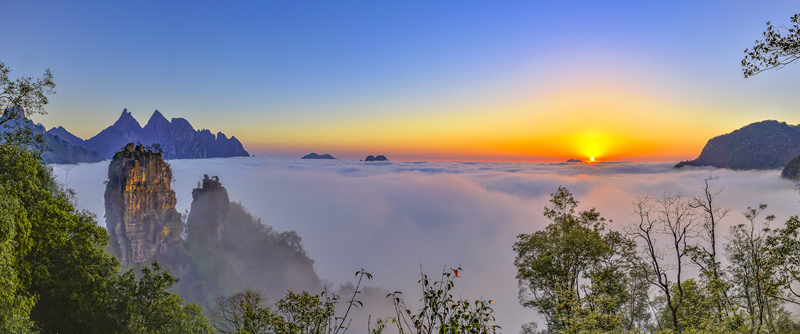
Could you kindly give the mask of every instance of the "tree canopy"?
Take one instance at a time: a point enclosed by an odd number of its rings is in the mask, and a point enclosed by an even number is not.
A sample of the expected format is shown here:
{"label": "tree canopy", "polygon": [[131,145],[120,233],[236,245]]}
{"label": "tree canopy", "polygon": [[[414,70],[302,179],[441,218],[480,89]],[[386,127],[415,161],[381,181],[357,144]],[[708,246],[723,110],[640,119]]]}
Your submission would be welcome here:
{"label": "tree canopy", "polygon": [[796,63],[800,58],[800,14],[796,14],[791,17],[792,27],[787,27],[782,24],[778,26],[773,26],[768,20],[766,31],[763,32],[764,39],[756,41],[754,46],[745,50],[745,56],[741,63],[745,79],[746,78],[767,70],[774,69],[780,69],[790,64]]}
{"label": "tree canopy", "polygon": [[[4,63],[0,61],[0,107],[2,107],[0,119],[0,125],[16,117],[22,111],[26,117],[32,114],[47,114],[43,106],[49,103],[48,95],[55,94],[55,85],[51,71],[48,68],[41,77],[36,78],[32,77],[20,77],[13,80],[9,78],[10,69]],[[18,105],[22,109],[17,109]]]}

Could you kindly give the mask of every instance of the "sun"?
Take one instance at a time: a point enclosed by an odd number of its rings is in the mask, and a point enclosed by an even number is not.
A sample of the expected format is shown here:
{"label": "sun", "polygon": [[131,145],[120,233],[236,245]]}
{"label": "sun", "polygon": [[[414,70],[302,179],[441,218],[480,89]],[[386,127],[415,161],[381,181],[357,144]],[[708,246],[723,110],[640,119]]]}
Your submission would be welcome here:
{"label": "sun", "polygon": [[589,158],[590,162],[594,162],[595,161],[595,157],[591,157]]}

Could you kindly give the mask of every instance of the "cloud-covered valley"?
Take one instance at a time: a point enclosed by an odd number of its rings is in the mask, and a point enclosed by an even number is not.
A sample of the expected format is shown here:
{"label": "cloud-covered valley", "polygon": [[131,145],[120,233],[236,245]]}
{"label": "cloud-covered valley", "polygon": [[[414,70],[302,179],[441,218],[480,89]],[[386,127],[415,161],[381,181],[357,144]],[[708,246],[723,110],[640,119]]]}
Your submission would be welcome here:
{"label": "cloud-covered valley", "polygon": [[[702,190],[703,182],[711,173],[720,179],[710,182],[713,189],[723,189],[717,201],[733,211],[723,222],[725,227],[745,222],[739,212],[762,203],[768,204],[767,214],[776,214],[776,226],[798,212],[798,193],[793,183],[779,178],[779,171],[738,172],[727,170],[703,169],[672,170],[672,164],[626,163],[566,164],[433,162],[391,162],[369,163],[347,160],[311,160],[268,158],[171,160],[178,211],[187,210],[191,203],[191,191],[204,174],[218,175],[233,201],[240,201],[255,216],[276,229],[297,231],[320,276],[337,285],[352,280],[354,271],[364,268],[375,276],[367,285],[403,291],[409,300],[417,299],[420,263],[428,274],[436,275],[445,267],[463,266],[463,277],[456,281],[456,293],[466,298],[483,298],[496,300],[497,322],[509,333],[516,333],[523,323],[538,320],[534,312],[519,305],[512,247],[517,235],[543,229],[548,223],[542,215],[550,194],[563,184],[580,202],[579,209],[595,208],[611,222],[609,228],[619,230],[633,221],[631,203],[636,195],[659,195],[663,192],[694,194]],[[76,191],[78,205],[97,214],[99,223],[103,224],[103,195],[108,161],[72,167],[54,166],[60,180]]]}

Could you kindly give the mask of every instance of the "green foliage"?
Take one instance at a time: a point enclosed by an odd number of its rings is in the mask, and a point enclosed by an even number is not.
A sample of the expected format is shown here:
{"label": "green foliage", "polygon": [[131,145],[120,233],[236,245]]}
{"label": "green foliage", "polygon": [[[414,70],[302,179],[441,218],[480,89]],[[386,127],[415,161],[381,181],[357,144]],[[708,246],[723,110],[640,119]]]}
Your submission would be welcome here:
{"label": "green foliage", "polygon": [[8,76],[11,71],[4,63],[0,61],[0,109],[0,125],[10,120],[18,117],[17,113],[21,110],[15,108],[18,106],[22,107],[26,116],[33,114],[46,114],[44,107],[49,101],[47,96],[51,94],[55,94],[55,84],[52,80],[53,76],[48,68],[40,78],[26,77],[22,77],[12,80]]}
{"label": "green foliage", "polygon": [[114,290],[116,298],[117,310],[124,310],[126,332],[134,333],[213,333],[213,329],[209,325],[200,308],[194,304],[184,305],[183,300],[176,295],[166,291],[178,280],[166,272],[161,272],[159,264],[153,261],[151,269],[146,267],[141,269],[141,276],[137,281],[134,270],[129,270],[119,277]]}
{"label": "green foliage", "polygon": [[228,297],[218,297],[212,317],[213,325],[219,333],[229,334],[236,333],[266,333],[272,330],[276,319],[262,294],[255,290],[249,289],[234,294]]}
{"label": "green foliage", "polygon": [[174,278],[164,273],[156,275],[157,267],[142,271],[142,279],[136,280],[133,273],[119,274],[119,263],[104,250],[109,238],[106,230],[97,225],[92,214],[74,209],[68,194],[55,182],[50,169],[41,160],[37,152],[31,150],[24,142],[4,142],[0,144],[0,185],[3,195],[0,201],[0,233],[0,319],[3,329],[12,332],[31,331],[31,321],[36,329],[46,333],[84,333],[88,332],[111,333],[158,333],[165,332],[188,333],[209,333],[210,329],[198,306],[183,305],[183,300],[165,290],[174,283]]}
{"label": "green foliage", "polygon": [[[23,209],[15,198],[2,196],[0,200],[0,333],[27,333],[32,332],[33,324],[30,320],[30,312],[36,299],[26,295],[19,282],[16,270],[18,264],[17,253],[21,250],[16,247],[15,239],[18,233],[24,233],[29,232],[30,227],[25,218]],[[2,184],[0,184],[0,193],[7,193]],[[28,240],[24,236],[19,239]]]}
{"label": "green foliage", "polygon": [[780,69],[789,64],[797,62],[800,57],[800,14],[796,14],[791,17],[792,26],[788,27],[781,25],[777,27],[773,26],[770,22],[767,22],[767,30],[763,32],[764,40],[758,40],[752,49],[747,49],[744,51],[746,55],[741,62],[745,79],[746,78],[764,71],[772,69]]}
{"label": "green foliage", "polygon": [[[288,334],[334,334],[347,332],[351,325],[350,310],[354,307],[363,307],[362,303],[356,299],[363,279],[373,277],[362,268],[355,274],[359,278],[352,295],[346,303],[343,313],[337,313],[337,306],[341,300],[339,296],[325,292],[315,296],[305,291],[298,293],[290,291],[272,307],[268,305],[260,292],[248,289],[225,298],[219,298],[213,315],[214,327],[221,333],[246,333],[250,334],[263,333]],[[424,305],[417,311],[413,311],[407,307],[400,292],[395,292],[386,296],[394,301],[396,316],[384,319],[377,319],[374,328],[368,328],[369,334],[381,334],[389,324],[395,325],[399,334],[464,333],[486,334],[495,333],[500,327],[491,325],[495,318],[491,305],[493,301],[454,299],[450,291],[454,286],[455,272],[444,271],[440,279],[434,282],[422,272],[420,282],[423,294],[421,301]]]}
{"label": "green foliage", "polygon": [[422,273],[419,282],[421,286],[423,295],[420,300],[423,306],[415,312],[408,308],[402,297],[402,293],[398,291],[386,296],[393,298],[397,317],[389,320],[395,323],[400,334],[423,334],[437,333],[441,334],[470,333],[483,334],[496,333],[500,327],[491,324],[495,321],[494,311],[490,305],[495,303],[490,300],[480,300],[472,301],[460,299],[456,300],[450,292],[455,286],[455,280],[461,268],[453,270],[444,270],[440,278],[433,282],[426,274]]}
{"label": "green foliage", "polygon": [[338,329],[332,321],[335,321],[334,310],[339,298],[336,296],[324,299],[319,296],[312,295],[305,291],[300,293],[296,293],[289,291],[284,298],[278,301],[276,305],[277,314],[274,331],[277,333],[329,333],[336,332]]}
{"label": "green foliage", "polygon": [[257,334],[262,333],[289,334],[330,334],[345,333],[350,325],[349,313],[352,307],[360,307],[362,303],[355,299],[358,294],[363,278],[371,279],[372,275],[362,269],[355,273],[359,279],[352,296],[347,302],[347,307],[343,315],[336,315],[336,307],[340,300],[339,296],[324,292],[319,295],[312,295],[305,291],[298,293],[288,291],[284,298],[277,302],[273,311],[259,291],[248,289],[226,298],[222,297],[218,298],[213,314],[214,327],[221,333]]}
{"label": "green foliage", "polygon": [[[677,313],[679,320],[678,322],[679,326],[676,330],[671,321],[672,315],[667,308],[662,309],[661,316],[661,323],[665,324],[665,327],[671,331],[685,333],[740,333],[749,332],[749,328],[742,325],[741,320],[735,315],[719,318],[717,313],[713,291],[708,287],[701,286],[695,279],[690,279],[682,282],[683,302]],[[673,287],[674,291],[679,287]],[[677,295],[672,298],[678,298]]]}
{"label": "green foliage", "polygon": [[798,303],[796,298],[800,298],[800,291],[798,291],[796,283],[800,282],[800,218],[793,216],[786,223],[785,228],[776,229],[773,234],[768,236],[766,241],[769,252],[769,258],[770,264],[776,266],[776,277],[779,284],[787,290],[794,303]]}
{"label": "green foliage", "polygon": [[[544,209],[544,216],[552,222],[545,229],[529,234],[520,234],[513,248],[517,255],[515,262],[520,289],[521,304],[533,308],[543,314],[550,330],[576,331],[589,330],[589,324],[597,324],[596,330],[610,330],[630,326],[638,322],[631,317],[643,316],[641,299],[632,300],[632,295],[626,288],[636,278],[629,273],[640,265],[635,250],[635,243],[618,232],[605,230],[605,221],[595,209],[575,213],[578,203],[565,188],[561,187],[550,198],[551,206]],[[631,302],[639,306],[626,307]]]}
{"label": "green foliage", "polygon": [[782,302],[778,298],[782,293],[777,275],[778,271],[777,262],[770,258],[770,250],[767,244],[768,237],[773,234],[768,225],[776,217],[768,216],[760,229],[756,221],[757,216],[768,207],[763,204],[756,209],[749,207],[744,216],[749,220],[749,224],[741,224],[731,227],[729,241],[725,248],[729,262],[728,271],[731,277],[731,287],[732,299],[744,310],[748,324],[756,332],[762,332],[762,330],[775,330],[775,312]]}

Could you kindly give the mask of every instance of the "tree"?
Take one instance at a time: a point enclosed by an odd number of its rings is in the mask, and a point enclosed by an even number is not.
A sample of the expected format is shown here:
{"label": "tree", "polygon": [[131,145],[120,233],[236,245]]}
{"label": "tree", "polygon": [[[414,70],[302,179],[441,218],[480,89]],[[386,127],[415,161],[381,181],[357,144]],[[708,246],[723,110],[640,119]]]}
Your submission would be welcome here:
{"label": "tree", "polygon": [[787,27],[783,25],[776,27],[772,25],[768,20],[767,24],[767,30],[763,32],[764,40],[757,40],[752,49],[747,49],[744,51],[746,55],[741,62],[745,79],[746,78],[767,70],[774,69],[780,69],[790,64],[796,63],[800,57],[800,14],[796,14],[791,17],[792,27]]}
{"label": "tree", "polygon": [[737,225],[730,228],[730,241],[725,247],[729,263],[728,270],[731,275],[733,296],[747,313],[749,325],[759,334],[763,328],[775,332],[775,316],[773,312],[780,303],[777,296],[781,292],[777,276],[777,267],[775,261],[771,261],[767,240],[771,233],[768,224],[773,221],[775,217],[771,215],[766,217],[760,229],[756,221],[758,216],[768,207],[763,203],[756,209],[750,207],[743,213],[750,223]]}
{"label": "tree", "polygon": [[[649,196],[637,197],[634,203],[634,211],[640,221],[629,226],[628,233],[643,242],[645,256],[648,263],[650,282],[662,291],[665,301],[665,306],[669,311],[672,327],[677,333],[684,327],[679,324],[678,312],[684,301],[683,279],[685,258],[687,254],[687,239],[691,228],[696,222],[696,215],[685,196],[681,195],[671,195],[664,193],[661,198],[655,199]],[[667,246],[663,248],[657,244],[657,240],[666,237]]]}
{"label": "tree", "polygon": [[639,259],[635,252],[635,243],[617,232],[605,230],[605,221],[595,209],[575,213],[578,203],[565,187],[559,187],[556,193],[551,194],[551,206],[544,209],[544,216],[552,222],[545,229],[529,234],[520,234],[513,248],[517,255],[515,262],[520,290],[520,301],[524,306],[534,308],[544,316],[550,329],[561,330],[587,322],[610,325],[606,328],[594,328],[600,330],[607,330],[637,321],[622,321],[626,315],[630,320],[638,311],[638,307],[622,307],[630,302],[638,303],[642,300],[632,301],[627,288],[633,277],[629,275]]}
{"label": "tree", "polygon": [[699,238],[706,243],[687,247],[687,251],[692,261],[700,270],[701,277],[704,282],[714,306],[716,319],[721,321],[722,318],[729,315],[730,303],[727,293],[729,288],[724,279],[722,270],[717,251],[717,229],[720,222],[730,210],[715,203],[715,198],[721,191],[711,191],[709,187],[709,181],[719,179],[710,175],[704,180],[703,195],[692,197],[688,205],[699,212],[699,217],[703,220],[699,227]]}
{"label": "tree", "polygon": [[11,71],[4,62],[0,62],[0,107],[2,107],[2,111],[0,111],[0,126],[8,121],[17,117],[21,111],[25,117],[34,114],[47,114],[43,107],[49,102],[47,96],[51,94],[55,94],[55,84],[52,80],[53,76],[49,69],[45,70],[44,74],[39,78],[27,77],[21,77],[11,81],[8,75]]}
{"label": "tree", "polygon": [[215,309],[212,315],[213,324],[217,331],[224,334],[243,333],[265,333],[273,328],[274,316],[270,308],[266,303],[266,300],[259,291],[249,289],[234,294],[228,297],[218,297]]}
{"label": "tree", "polygon": [[145,267],[140,270],[141,277],[137,280],[134,269],[129,270],[119,277],[115,285],[114,294],[118,305],[117,309],[124,312],[118,317],[125,323],[125,331],[132,333],[213,333],[213,330],[197,305],[193,304],[184,305],[183,300],[175,294],[167,291],[178,279],[163,271],[157,262],[153,262],[150,268]]}
{"label": "tree", "polygon": [[784,300],[794,304],[800,305],[800,291],[798,291],[797,283],[800,283],[800,218],[793,216],[786,223],[785,227],[774,230],[773,234],[768,236],[766,242],[769,250],[770,260],[772,264],[777,265],[778,281],[785,289],[789,296]]}

